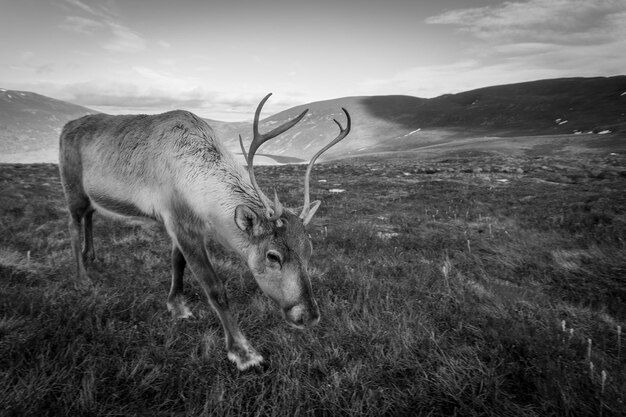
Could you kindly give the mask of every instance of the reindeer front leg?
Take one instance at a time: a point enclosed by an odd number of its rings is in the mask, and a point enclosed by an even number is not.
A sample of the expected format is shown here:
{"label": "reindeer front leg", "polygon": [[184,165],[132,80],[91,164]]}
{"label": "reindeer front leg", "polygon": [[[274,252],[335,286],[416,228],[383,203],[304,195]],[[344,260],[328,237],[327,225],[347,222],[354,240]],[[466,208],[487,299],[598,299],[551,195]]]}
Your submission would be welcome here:
{"label": "reindeer front leg", "polygon": [[224,284],[214,271],[207,255],[202,239],[187,239],[181,236],[177,236],[178,247],[191,270],[207,296],[209,303],[220,319],[224,329],[226,346],[229,359],[235,363],[240,370],[244,370],[250,367],[258,365],[263,361],[263,357],[249,344],[231,313],[229,309],[227,296]]}

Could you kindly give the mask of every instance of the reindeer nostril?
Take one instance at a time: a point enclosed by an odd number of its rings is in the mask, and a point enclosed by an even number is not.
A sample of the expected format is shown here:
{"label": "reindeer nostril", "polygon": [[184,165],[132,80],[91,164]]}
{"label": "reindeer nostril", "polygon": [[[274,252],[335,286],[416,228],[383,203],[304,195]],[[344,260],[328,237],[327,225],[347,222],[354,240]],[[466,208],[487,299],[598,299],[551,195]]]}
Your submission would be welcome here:
{"label": "reindeer nostril", "polygon": [[308,309],[304,307],[304,305],[300,304],[289,308],[283,309],[284,317],[288,323],[296,327],[301,328],[308,326],[314,326],[319,322],[320,318],[320,313],[318,309],[316,304],[312,306]]}

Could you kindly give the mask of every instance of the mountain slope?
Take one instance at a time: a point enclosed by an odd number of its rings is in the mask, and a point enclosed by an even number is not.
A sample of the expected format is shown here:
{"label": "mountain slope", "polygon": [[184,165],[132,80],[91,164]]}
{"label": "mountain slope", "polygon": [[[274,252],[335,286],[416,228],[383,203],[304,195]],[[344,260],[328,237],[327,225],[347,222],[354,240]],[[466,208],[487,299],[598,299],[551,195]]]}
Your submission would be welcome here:
{"label": "mountain slope", "polygon": [[[353,119],[353,130],[349,137],[328,152],[326,159],[368,153],[410,150],[466,137],[560,135],[587,132],[611,132],[626,136],[626,76],[609,77],[556,79],[490,87],[428,99],[405,96],[383,96],[349,97],[311,103],[293,108],[269,117],[261,122],[261,130],[265,131],[295,116],[307,107],[310,112],[301,123],[275,140],[263,145],[260,152],[279,155],[287,155],[308,159],[339,132],[332,119],[336,118],[345,125],[345,119],[340,107],[347,108]],[[241,133],[248,144],[251,136],[251,124],[239,123],[236,133],[230,125],[217,130],[230,148],[238,152],[237,134]]]}
{"label": "mountain slope", "polygon": [[[454,143],[462,139],[466,146],[471,146],[472,138],[497,137],[527,137],[541,135],[560,135],[593,132],[612,132],[618,137],[626,137],[626,76],[610,77],[554,79],[490,87],[428,99],[406,96],[377,96],[347,97],[316,102],[292,108],[263,119],[260,124],[261,132],[267,131],[296,116],[306,108],[310,109],[308,115],[292,129],[262,146],[258,152],[258,161],[267,163],[305,161],[337,135],[339,131],[333,117],[345,126],[346,120],[341,108],[347,108],[352,118],[352,132],[345,140],[327,152],[320,160],[383,152],[401,152]],[[48,160],[56,154],[59,132],[66,121],[93,112],[89,109],[32,93],[0,90],[0,153],[5,155],[28,151],[38,151],[44,154],[43,160]],[[252,121],[232,123],[207,120],[219,137],[231,151],[241,154],[237,136],[241,134],[247,147],[250,143],[252,132]]]}
{"label": "mountain slope", "polygon": [[[406,134],[406,128],[402,122],[404,118],[411,117],[417,107],[424,99],[405,96],[395,96],[390,99],[383,97],[347,97],[316,102],[292,108],[263,119],[260,123],[261,132],[267,131],[295,117],[305,109],[310,110],[303,120],[292,129],[262,146],[258,152],[266,154],[292,156],[307,160],[339,134],[339,129],[333,120],[334,118],[345,127],[347,122],[342,108],[347,108],[352,120],[352,129],[350,135],[343,141],[328,151],[324,159],[341,157],[373,149],[392,139]],[[246,148],[249,144],[252,136],[251,123],[240,123],[235,132],[230,125],[223,129],[217,128],[217,132],[230,149],[240,153],[237,134],[242,134]],[[392,117],[384,118],[372,117],[369,107],[371,103],[367,100],[373,100],[378,104],[396,115]]]}
{"label": "mountain slope", "polygon": [[429,100],[428,106],[431,110],[442,109],[437,120],[421,118],[424,123],[442,126],[470,126],[506,134],[517,134],[521,131],[527,134],[553,134],[607,130],[616,131],[626,131],[626,95],[626,76],[614,77],[574,78],[547,80],[489,87],[451,95],[446,95]]}
{"label": "mountain slope", "polygon": [[16,91],[0,89],[0,148],[3,153],[11,153],[41,151],[47,151],[58,148],[58,138],[63,125],[68,121],[95,112],[87,108],[26,91]]}

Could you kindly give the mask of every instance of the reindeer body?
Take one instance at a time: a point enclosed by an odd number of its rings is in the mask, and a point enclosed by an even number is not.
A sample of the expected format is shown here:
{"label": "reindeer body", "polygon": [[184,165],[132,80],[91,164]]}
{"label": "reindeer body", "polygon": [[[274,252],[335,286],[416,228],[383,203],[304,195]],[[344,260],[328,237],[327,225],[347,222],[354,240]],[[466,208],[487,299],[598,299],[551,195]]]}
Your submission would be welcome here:
{"label": "reindeer body", "polygon": [[242,166],[236,163],[233,156],[218,140],[209,125],[189,112],[174,111],[152,116],[112,116],[103,114],[91,115],[69,122],[62,131],[60,149],[60,164],[63,183],[67,190],[70,211],[88,211],[92,209],[115,215],[155,220],[161,224],[176,219],[180,227],[212,235],[222,243],[241,255],[246,245],[233,221],[235,208],[240,204],[261,208]]}
{"label": "reindeer body", "polygon": [[[174,111],[157,115],[131,115],[115,116],[100,114],[86,116],[66,124],[60,138],[59,168],[70,214],[69,225],[72,247],[76,260],[77,284],[91,283],[83,263],[95,260],[92,229],[92,218],[94,211],[130,218],[148,219],[162,224],[172,240],[172,284],[166,304],[175,318],[184,318],[192,316],[183,296],[183,272],[188,265],[223,324],[229,358],[241,369],[260,364],[263,359],[249,344],[230,312],[224,284],[214,271],[209,260],[206,243],[211,238],[236,253],[246,262],[261,290],[279,305],[287,322],[296,327],[314,324],[319,320],[319,309],[313,296],[307,266],[313,249],[305,227],[319,205],[317,201],[310,206],[308,200],[308,178],[311,167],[320,153],[347,135],[351,126],[348,113],[348,126],[339,136],[312,159],[306,177],[305,208],[299,217],[289,210],[284,210],[276,197],[273,209],[267,198],[259,189],[253,174],[252,158],[259,145],[295,125],[307,113],[264,135],[258,134],[258,119],[267,95],[260,104],[255,115],[254,130],[255,138],[247,155],[249,173],[234,161],[234,156],[221,144],[208,124],[189,112]],[[81,233],[85,242],[81,250]]]}

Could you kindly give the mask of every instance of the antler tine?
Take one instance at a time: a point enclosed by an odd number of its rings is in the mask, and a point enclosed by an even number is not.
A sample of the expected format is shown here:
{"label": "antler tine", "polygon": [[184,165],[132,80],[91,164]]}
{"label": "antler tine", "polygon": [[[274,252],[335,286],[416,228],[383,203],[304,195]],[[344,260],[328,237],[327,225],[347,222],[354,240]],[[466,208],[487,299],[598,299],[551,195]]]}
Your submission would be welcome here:
{"label": "antler tine", "polygon": [[253,139],[247,154],[244,148],[242,139],[240,135],[240,144],[246,161],[251,182],[260,199],[267,211],[267,215],[270,220],[276,220],[282,215],[283,207],[278,200],[276,192],[275,195],[274,208],[272,209],[269,198],[262,192],[255,178],[253,164],[253,160],[257,150],[263,143],[285,132],[297,124],[307,113],[308,109],[303,111],[299,116],[287,122],[264,134],[259,133],[259,120],[261,111],[265,103],[273,93],[270,93],[261,100],[256,110],[253,125]]}
{"label": "antler tine", "polygon": [[257,149],[265,142],[281,134],[295,126],[305,116],[309,109],[306,109],[295,118],[285,123],[266,133],[262,134],[259,131],[258,125],[261,111],[265,103],[273,93],[270,93],[265,96],[259,104],[255,112],[253,127],[253,135],[254,133],[253,141],[248,152],[251,160]]}
{"label": "antler tine", "polygon": [[248,156],[244,146],[243,141],[241,134],[239,136],[239,141],[243,156],[247,164]]}
{"label": "antler tine", "polygon": [[330,148],[346,137],[349,133],[351,128],[351,118],[348,112],[345,108],[341,108],[346,115],[347,123],[345,130],[339,121],[333,119],[335,123],[339,126],[340,132],[336,138],[324,147],[313,156],[308,165],[305,176],[304,185],[304,205],[301,213],[299,217],[304,220],[307,218],[310,208],[309,182],[312,169],[313,166],[318,157]]}

